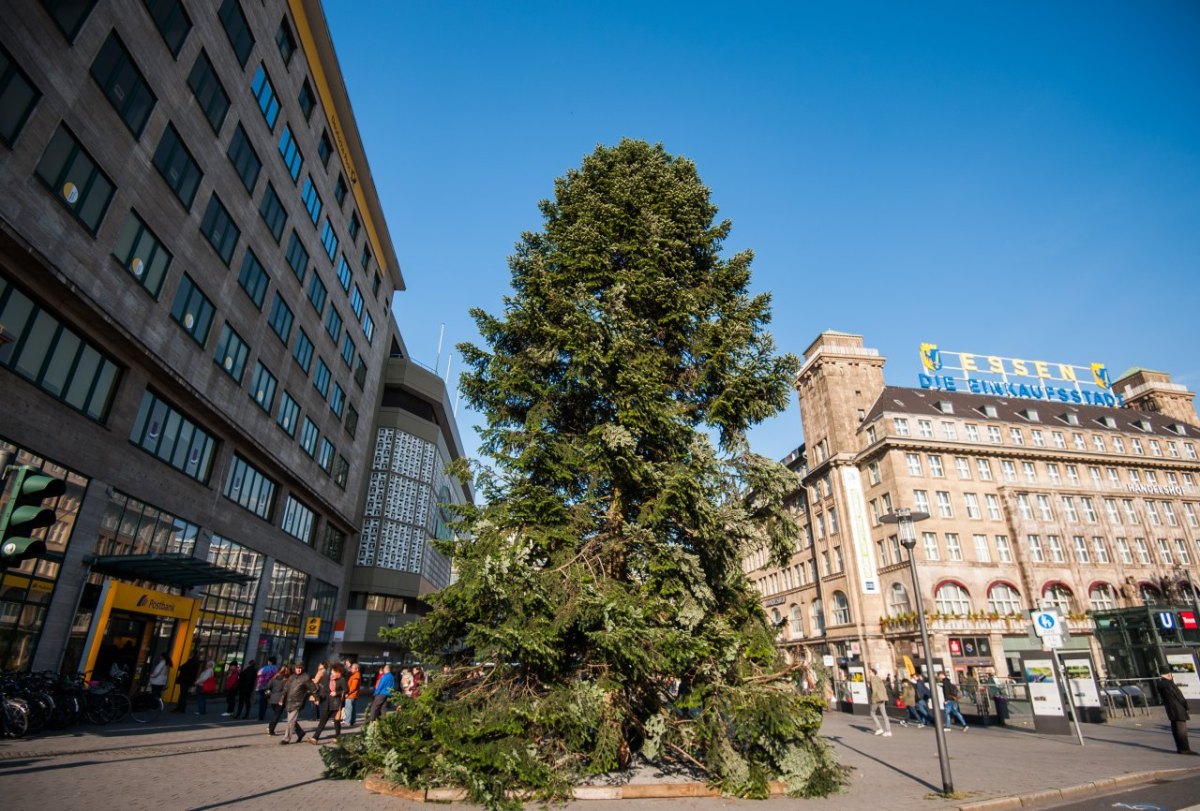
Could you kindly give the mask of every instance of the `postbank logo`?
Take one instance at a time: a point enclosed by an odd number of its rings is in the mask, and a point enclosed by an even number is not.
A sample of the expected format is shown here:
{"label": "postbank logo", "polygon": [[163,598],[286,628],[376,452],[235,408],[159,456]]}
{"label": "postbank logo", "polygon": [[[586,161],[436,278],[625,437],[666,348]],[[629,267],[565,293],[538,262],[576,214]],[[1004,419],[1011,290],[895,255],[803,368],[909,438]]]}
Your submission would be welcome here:
{"label": "postbank logo", "polygon": [[922,364],[927,371],[939,371],[942,367],[942,360],[940,351],[937,344],[929,343],[922,343],[920,346],[920,353]]}
{"label": "postbank logo", "polygon": [[1106,366],[1101,363],[1092,363],[1090,367],[1095,384],[1099,387],[1106,390],[1111,389],[1112,383]]}
{"label": "postbank logo", "polygon": [[148,608],[152,610],[171,612],[175,611],[175,607],[174,603],[151,598],[148,594],[144,594],[136,601],[136,606],[140,608]]}

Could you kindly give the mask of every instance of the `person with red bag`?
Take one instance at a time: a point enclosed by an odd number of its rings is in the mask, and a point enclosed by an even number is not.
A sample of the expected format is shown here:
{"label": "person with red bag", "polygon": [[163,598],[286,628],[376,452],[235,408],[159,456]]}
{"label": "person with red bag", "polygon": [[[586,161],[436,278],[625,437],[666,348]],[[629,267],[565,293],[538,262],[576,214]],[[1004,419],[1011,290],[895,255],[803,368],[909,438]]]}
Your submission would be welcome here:
{"label": "person with red bag", "polygon": [[208,695],[215,693],[217,689],[215,673],[215,662],[211,659],[206,662],[205,667],[194,682],[198,709],[195,715],[205,715]]}
{"label": "person with red bag", "polygon": [[235,660],[231,660],[226,665],[224,680],[223,690],[226,700],[226,711],[222,713],[222,717],[228,717],[233,716],[237,697],[238,684],[240,673],[238,662]]}

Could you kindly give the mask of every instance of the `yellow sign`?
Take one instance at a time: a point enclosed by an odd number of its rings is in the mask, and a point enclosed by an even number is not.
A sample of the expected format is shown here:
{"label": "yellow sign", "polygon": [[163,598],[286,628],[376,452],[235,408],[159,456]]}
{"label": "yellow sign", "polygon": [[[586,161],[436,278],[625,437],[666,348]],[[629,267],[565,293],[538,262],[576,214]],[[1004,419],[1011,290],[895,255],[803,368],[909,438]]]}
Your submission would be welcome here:
{"label": "yellow sign", "polygon": [[305,638],[308,639],[318,638],[320,635],[321,621],[320,617],[311,616],[306,618],[305,627]]}
{"label": "yellow sign", "polygon": [[197,604],[196,599],[143,588],[123,583],[113,583],[111,609],[184,619],[191,617]]}

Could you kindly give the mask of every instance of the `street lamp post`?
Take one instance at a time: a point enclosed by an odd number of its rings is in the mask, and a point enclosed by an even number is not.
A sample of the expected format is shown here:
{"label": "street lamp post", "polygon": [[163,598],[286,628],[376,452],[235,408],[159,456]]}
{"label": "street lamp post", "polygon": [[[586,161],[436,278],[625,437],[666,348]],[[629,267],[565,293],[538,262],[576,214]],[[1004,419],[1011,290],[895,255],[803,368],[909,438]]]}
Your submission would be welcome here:
{"label": "street lamp post", "polygon": [[934,729],[941,772],[944,797],[954,793],[943,726],[943,715],[939,701],[933,668],[932,648],[930,643],[918,573],[913,552],[917,543],[913,523],[930,518],[929,513],[903,508],[898,508],[880,517],[881,522],[897,525],[900,544],[907,550],[916,603],[916,610],[927,669],[934,717]]}

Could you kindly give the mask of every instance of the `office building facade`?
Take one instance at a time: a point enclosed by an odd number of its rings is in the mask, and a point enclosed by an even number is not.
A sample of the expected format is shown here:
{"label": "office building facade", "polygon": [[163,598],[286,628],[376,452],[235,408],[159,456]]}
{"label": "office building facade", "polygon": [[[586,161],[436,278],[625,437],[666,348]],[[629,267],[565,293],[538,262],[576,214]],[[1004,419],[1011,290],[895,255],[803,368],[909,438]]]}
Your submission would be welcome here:
{"label": "office building facade", "polygon": [[[856,335],[826,331],[808,349],[796,383],[806,444],[784,460],[805,483],[792,506],[806,531],[788,567],[774,567],[760,555],[746,559],[745,570],[761,591],[765,608],[780,628],[779,643],[794,661],[875,664],[883,672],[898,673],[932,659],[937,667],[1007,676],[1018,673],[1020,652],[1041,647],[1031,630],[1029,609],[1055,607],[1070,633],[1065,648],[1089,650],[1102,670],[1113,658],[1096,643],[1095,614],[1144,605],[1195,605],[1194,583],[1200,583],[1200,431],[1191,393],[1161,372],[1131,369],[1101,395],[1074,396],[1077,387],[1013,386],[1004,397],[948,383],[956,391],[885,385],[883,357]],[[894,526],[879,518],[901,507],[930,514],[915,526],[915,555],[933,651],[921,651],[910,567]],[[1177,642],[1188,642],[1196,632],[1183,628]]]}
{"label": "office building facade", "polygon": [[358,536],[365,479],[376,444],[371,428],[396,330],[390,311],[391,296],[404,285],[320,4],[314,0],[183,2],[176,0],[43,1],[9,7],[0,34],[0,315],[5,341],[0,348],[0,448],[13,462],[38,466],[68,478],[46,557],[0,573],[0,667],[106,671],[113,661],[135,671],[164,651],[176,658],[192,648],[204,658],[314,656],[333,652]]}

